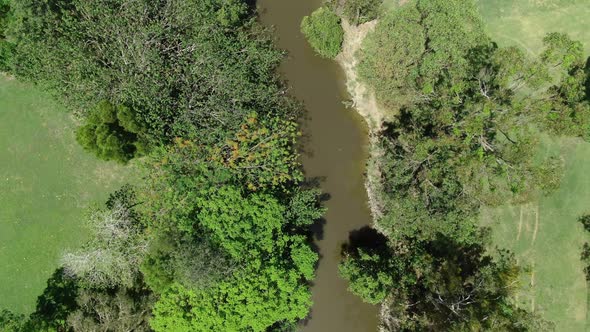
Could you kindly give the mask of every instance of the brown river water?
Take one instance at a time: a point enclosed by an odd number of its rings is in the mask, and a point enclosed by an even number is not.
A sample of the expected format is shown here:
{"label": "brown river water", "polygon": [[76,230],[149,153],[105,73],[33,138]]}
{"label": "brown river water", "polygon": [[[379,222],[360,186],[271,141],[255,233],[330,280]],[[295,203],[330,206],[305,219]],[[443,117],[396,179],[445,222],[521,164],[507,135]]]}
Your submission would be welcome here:
{"label": "brown river water", "polygon": [[364,183],[365,162],[368,156],[367,147],[368,142],[366,125],[361,117],[353,110],[347,109],[342,102],[350,98],[346,91],[344,74],[337,63],[317,57],[300,32],[300,22],[304,16],[308,15],[322,4],[323,0],[258,0],[262,23],[274,27],[278,47],[287,51],[289,55],[279,70],[290,87],[290,94],[304,103],[308,114],[302,130],[307,138],[302,161],[308,178],[321,177],[321,189],[331,197],[326,203],[328,211],[325,217],[326,221],[316,238],[316,244],[319,248],[321,258],[312,290],[314,303],[310,318],[300,329],[305,332],[376,332],[378,307],[364,303],[347,290],[347,282],[338,276],[341,245],[347,240],[350,232],[370,224],[371,220]]}

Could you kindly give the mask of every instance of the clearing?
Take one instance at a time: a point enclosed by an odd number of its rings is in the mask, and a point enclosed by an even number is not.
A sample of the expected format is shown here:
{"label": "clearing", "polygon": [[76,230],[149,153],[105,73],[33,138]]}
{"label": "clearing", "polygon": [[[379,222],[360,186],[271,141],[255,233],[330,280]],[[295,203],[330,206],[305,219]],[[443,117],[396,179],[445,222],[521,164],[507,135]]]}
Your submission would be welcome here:
{"label": "clearing", "polygon": [[533,54],[537,55],[543,47],[542,40],[548,32],[562,32],[567,33],[574,39],[583,42],[587,54],[590,50],[590,2],[586,0],[479,0],[478,4],[484,20],[493,39],[502,45],[517,45]]}
{"label": "clearing", "polygon": [[512,206],[495,209],[488,209],[483,212],[483,224],[492,228],[494,243],[500,247],[512,250],[521,264],[527,268],[522,281],[522,287],[517,300],[524,306],[540,313],[547,319],[556,322],[556,331],[584,331],[587,317],[587,287],[580,258],[582,246],[588,237],[578,221],[579,217],[590,212],[590,175],[587,168],[590,163],[590,144],[572,139],[562,139],[547,145],[547,151],[558,151],[565,158],[565,174],[560,188],[555,192],[534,202],[521,206]]}
{"label": "clearing", "polygon": [[100,161],[82,150],[75,141],[73,132],[74,122],[63,108],[46,95],[27,85],[0,76],[0,201],[2,205],[0,214],[0,308],[20,313],[27,313],[33,310],[37,297],[45,287],[46,281],[57,266],[60,255],[67,249],[81,245],[85,241],[84,214],[90,206],[102,203],[110,192],[120,187],[131,170],[115,164]]}

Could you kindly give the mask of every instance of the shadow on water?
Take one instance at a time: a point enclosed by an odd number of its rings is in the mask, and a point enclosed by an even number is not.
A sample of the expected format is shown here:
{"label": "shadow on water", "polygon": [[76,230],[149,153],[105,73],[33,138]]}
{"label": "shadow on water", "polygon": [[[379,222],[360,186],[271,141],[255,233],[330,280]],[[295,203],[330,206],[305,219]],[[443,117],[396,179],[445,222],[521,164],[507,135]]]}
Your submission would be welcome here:
{"label": "shadow on water", "polygon": [[377,251],[381,250],[388,251],[387,239],[384,235],[378,232],[374,229],[368,226],[365,226],[361,228],[350,232],[349,238],[348,242],[344,243],[342,246],[342,252],[356,252],[360,248],[369,249]]}

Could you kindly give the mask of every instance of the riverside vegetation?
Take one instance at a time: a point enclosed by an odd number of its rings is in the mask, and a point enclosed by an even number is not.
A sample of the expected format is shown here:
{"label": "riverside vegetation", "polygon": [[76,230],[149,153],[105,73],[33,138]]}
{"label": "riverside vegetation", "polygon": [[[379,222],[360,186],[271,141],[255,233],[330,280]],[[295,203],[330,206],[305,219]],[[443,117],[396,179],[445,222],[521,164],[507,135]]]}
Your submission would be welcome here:
{"label": "riverside vegetation", "polygon": [[38,297],[36,310],[27,317],[5,310],[0,312],[0,331],[285,331],[294,328],[296,322],[306,317],[311,305],[310,285],[319,255],[311,248],[310,225],[323,214],[317,189],[305,185],[297,154],[299,105],[288,96],[275,71],[284,55],[273,47],[270,33],[256,21],[256,14],[249,2],[238,0],[141,1],[25,0],[0,0],[0,69],[23,81],[32,82],[66,105],[83,122],[76,134],[80,145],[100,159],[136,166],[144,178],[135,186],[125,186],[113,193],[103,207],[89,213],[86,222],[91,238],[83,248],[64,254],[61,266],[48,281],[46,290]]}
{"label": "riverside vegetation", "polygon": [[350,283],[350,290],[370,303],[381,304],[381,328],[385,331],[533,331],[552,330],[553,324],[516,303],[515,296],[524,267],[518,265],[514,255],[506,250],[493,248],[488,230],[479,226],[479,215],[482,207],[525,203],[559,188],[564,162],[557,154],[540,154],[542,135],[567,136],[586,140],[590,139],[589,71],[582,44],[561,33],[550,33],[543,39],[545,47],[537,59],[516,47],[499,47],[486,33],[475,3],[470,0],[425,0],[409,1],[387,10],[378,2],[367,0],[329,2],[323,10],[331,10],[355,25],[379,17],[378,25],[367,36],[358,54],[359,63],[356,69],[361,81],[371,88],[381,108],[387,113],[384,122],[374,129],[373,157],[379,176],[374,191],[381,211],[376,211],[375,230],[365,229],[351,235],[351,241],[344,248],[340,272]]}

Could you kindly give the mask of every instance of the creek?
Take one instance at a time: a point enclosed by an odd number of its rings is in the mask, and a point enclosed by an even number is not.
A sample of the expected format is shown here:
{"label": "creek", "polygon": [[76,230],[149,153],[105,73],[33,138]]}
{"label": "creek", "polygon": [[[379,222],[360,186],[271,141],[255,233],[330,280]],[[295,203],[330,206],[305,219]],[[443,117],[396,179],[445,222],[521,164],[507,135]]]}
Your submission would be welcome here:
{"label": "creek", "polygon": [[303,103],[307,112],[302,125],[305,145],[302,160],[307,178],[319,178],[322,191],[331,197],[324,203],[328,210],[325,216],[325,222],[315,235],[315,241],[320,253],[319,267],[312,287],[313,305],[310,317],[300,329],[305,332],[376,332],[378,308],[365,303],[347,290],[348,283],[338,276],[341,247],[348,239],[350,232],[371,224],[371,218],[364,182],[365,167],[368,156],[368,131],[365,123],[360,115],[344,106],[343,101],[350,99],[345,86],[345,76],[339,65],[334,61],[323,59],[316,55],[300,32],[300,23],[303,17],[322,5],[323,0],[258,0],[261,23],[273,27],[278,47],[289,52],[280,69],[281,75],[288,82],[289,93]]}

